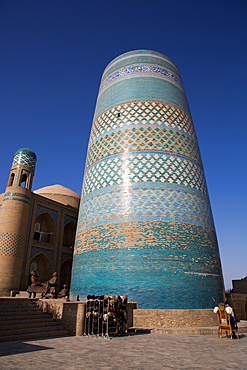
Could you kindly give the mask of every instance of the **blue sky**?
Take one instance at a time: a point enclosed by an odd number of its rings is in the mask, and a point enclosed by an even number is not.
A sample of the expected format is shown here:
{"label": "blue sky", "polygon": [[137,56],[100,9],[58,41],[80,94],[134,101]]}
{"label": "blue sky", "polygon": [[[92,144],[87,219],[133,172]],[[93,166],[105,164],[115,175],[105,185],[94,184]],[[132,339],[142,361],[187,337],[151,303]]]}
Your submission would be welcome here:
{"label": "blue sky", "polygon": [[80,194],[81,190],[87,147],[100,80],[103,70],[112,59],[125,52],[136,49],[149,49],[161,52],[171,58],[179,68],[187,96],[197,134],[207,180],[217,233],[226,288],[231,288],[231,279],[238,279],[247,275],[247,209],[246,186],[247,128],[246,119],[247,93],[247,2],[243,0],[212,0],[134,1],[35,0],[0,0],[0,82],[1,162],[0,193],[4,192],[14,153],[20,148],[27,147],[33,150],[38,158],[33,190],[49,185],[62,184]]}

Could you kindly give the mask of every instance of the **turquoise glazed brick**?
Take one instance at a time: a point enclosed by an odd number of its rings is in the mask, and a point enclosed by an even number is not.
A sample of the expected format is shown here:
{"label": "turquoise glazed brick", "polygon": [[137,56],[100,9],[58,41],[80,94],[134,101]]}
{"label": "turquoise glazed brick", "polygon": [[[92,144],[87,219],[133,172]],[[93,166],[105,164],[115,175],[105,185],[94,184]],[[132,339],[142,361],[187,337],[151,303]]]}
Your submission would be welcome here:
{"label": "turquoise glazed brick", "polygon": [[77,230],[72,275],[71,296],[94,294],[128,294],[130,301],[136,301],[139,308],[156,308],[189,309],[212,308],[213,300],[222,301],[224,289],[220,258],[214,224],[200,152],[195,131],[179,71],[172,60],[160,53],[147,50],[138,50],[126,53],[116,58],[106,67],[101,80],[88,147]]}

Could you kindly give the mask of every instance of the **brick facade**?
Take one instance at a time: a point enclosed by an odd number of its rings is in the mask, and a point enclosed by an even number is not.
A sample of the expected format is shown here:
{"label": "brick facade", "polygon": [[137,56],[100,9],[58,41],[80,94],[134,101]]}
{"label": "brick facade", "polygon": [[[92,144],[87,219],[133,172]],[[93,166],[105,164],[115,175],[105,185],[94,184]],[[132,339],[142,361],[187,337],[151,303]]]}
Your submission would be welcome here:
{"label": "brick facade", "polygon": [[70,285],[70,281],[74,242],[78,213],[79,201],[80,197],[72,191],[60,185],[49,186],[32,192],[31,189],[36,160],[36,156],[30,149],[21,149],[15,153],[6,190],[0,197],[0,295],[9,295],[11,291],[27,290],[28,276],[31,270],[38,270],[41,282],[49,280],[54,271],[58,271],[59,288],[64,284]]}

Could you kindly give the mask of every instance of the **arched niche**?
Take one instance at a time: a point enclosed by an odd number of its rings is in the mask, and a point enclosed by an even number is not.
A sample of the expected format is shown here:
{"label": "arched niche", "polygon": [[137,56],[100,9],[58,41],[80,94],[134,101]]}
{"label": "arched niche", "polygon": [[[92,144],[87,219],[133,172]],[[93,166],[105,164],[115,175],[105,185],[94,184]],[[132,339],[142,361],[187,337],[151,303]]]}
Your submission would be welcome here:
{"label": "arched niche", "polygon": [[40,282],[44,282],[49,280],[51,277],[53,272],[52,269],[52,264],[49,258],[42,252],[41,253],[37,255],[31,259],[29,269],[29,274],[36,266],[36,269],[40,275]]}
{"label": "arched niche", "polygon": [[54,220],[49,213],[46,212],[41,214],[37,217],[36,218],[35,222],[34,239],[38,241],[52,244],[54,239],[55,226],[55,222]]}
{"label": "arched niche", "polygon": [[13,172],[15,171],[11,172],[9,178],[7,187],[8,186],[9,187],[13,185],[14,183],[15,176],[15,172]]}
{"label": "arched niche", "polygon": [[63,262],[60,269],[60,289],[62,289],[64,284],[67,284],[69,288],[70,286],[71,278],[72,262],[72,258],[69,258]]}
{"label": "arched niche", "polygon": [[28,189],[32,188],[30,187],[31,183],[31,172],[26,170],[27,169],[23,169],[21,172],[19,179],[19,183],[18,185],[24,188]]}
{"label": "arched niche", "polygon": [[70,221],[64,226],[63,241],[63,246],[73,249],[74,247],[74,243],[76,231],[76,222],[72,221]]}

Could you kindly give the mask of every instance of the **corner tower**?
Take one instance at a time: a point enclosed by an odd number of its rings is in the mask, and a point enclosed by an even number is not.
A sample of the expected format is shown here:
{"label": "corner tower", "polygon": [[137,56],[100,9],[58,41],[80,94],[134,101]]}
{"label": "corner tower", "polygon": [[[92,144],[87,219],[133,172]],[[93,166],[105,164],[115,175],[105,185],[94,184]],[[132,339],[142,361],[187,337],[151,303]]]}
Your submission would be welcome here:
{"label": "corner tower", "polygon": [[128,294],[131,301],[137,301],[139,308],[212,308],[213,299],[219,301],[223,299],[223,280],[218,246],[205,177],[196,135],[184,89],[178,69],[172,60],[160,53],[147,50],[138,50],[123,54],[112,61],[104,71],[99,90],[88,148],[76,238],[72,275],[71,295],[83,294]]}
{"label": "corner tower", "polygon": [[11,290],[19,290],[27,236],[30,217],[32,195],[31,191],[36,162],[36,156],[34,152],[27,148],[19,150],[15,153],[2,205],[0,212],[0,295],[9,295]]}

